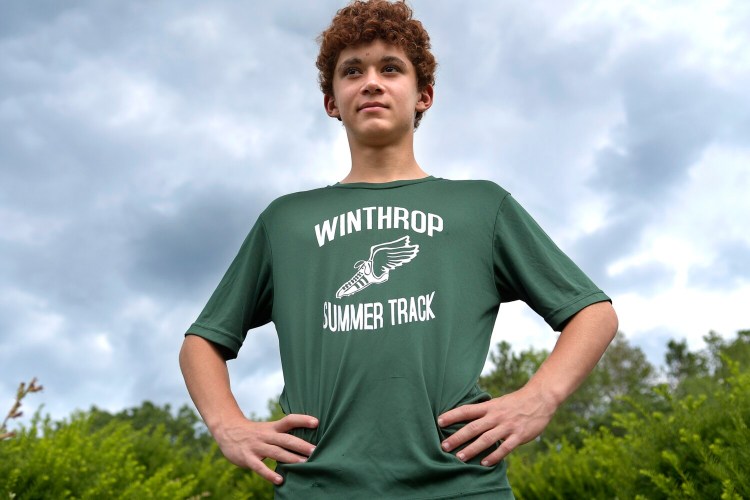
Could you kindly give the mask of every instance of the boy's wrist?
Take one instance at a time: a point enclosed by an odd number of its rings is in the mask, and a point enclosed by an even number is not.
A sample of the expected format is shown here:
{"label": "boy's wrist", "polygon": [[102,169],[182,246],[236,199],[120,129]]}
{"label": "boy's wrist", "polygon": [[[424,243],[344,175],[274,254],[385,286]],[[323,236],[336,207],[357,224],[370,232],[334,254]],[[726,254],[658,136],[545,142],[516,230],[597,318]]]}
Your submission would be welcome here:
{"label": "boy's wrist", "polygon": [[250,422],[241,412],[221,412],[212,417],[204,419],[204,421],[211,435],[218,440],[227,433],[227,430]]}
{"label": "boy's wrist", "polygon": [[537,380],[533,377],[522,389],[532,394],[543,403],[546,408],[552,413],[554,413],[564,401],[568,395],[565,390],[546,381]]}

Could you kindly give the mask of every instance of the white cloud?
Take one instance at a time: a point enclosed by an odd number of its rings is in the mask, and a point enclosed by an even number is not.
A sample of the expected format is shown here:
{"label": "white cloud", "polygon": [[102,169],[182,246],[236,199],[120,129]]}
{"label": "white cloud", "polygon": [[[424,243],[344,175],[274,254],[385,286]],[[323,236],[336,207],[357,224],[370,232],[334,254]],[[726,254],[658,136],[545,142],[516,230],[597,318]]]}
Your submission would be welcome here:
{"label": "white cloud", "polygon": [[[685,240],[689,239],[704,252],[709,251],[718,239],[738,239],[750,243],[750,216],[750,196],[745,195],[750,192],[750,145],[744,148],[719,144],[714,144],[705,150],[701,158],[690,170],[688,183],[679,193],[664,221],[664,226],[674,228]],[[696,238],[696,231],[700,232],[700,227],[711,230],[702,237]]]}
{"label": "white cloud", "polygon": [[679,336],[687,339],[691,349],[703,348],[702,337],[712,330],[726,336],[731,336],[738,331],[748,327],[747,305],[750,294],[750,284],[746,283],[729,291],[708,290],[689,288],[663,290],[652,295],[646,295],[639,293],[629,293],[616,297],[616,305],[620,319],[620,329],[627,334],[637,343],[652,331],[662,329],[666,331],[679,332]]}
{"label": "white cloud", "polygon": [[191,12],[190,14],[167,22],[166,31],[171,34],[186,38],[197,48],[207,43],[215,43],[223,41],[222,34],[226,32],[229,27],[223,16],[217,12],[199,11],[201,12]]}
{"label": "white cloud", "polygon": [[6,356],[13,355],[9,353],[17,352],[28,349],[32,351],[39,351],[51,345],[63,347],[64,341],[62,336],[66,323],[65,315],[51,309],[44,298],[20,291],[11,287],[7,287],[0,291],[0,301],[8,311],[15,311],[14,320],[22,325],[24,335],[17,337],[13,344],[7,346]]}
{"label": "white cloud", "polygon": [[750,192],[750,149],[742,149],[713,145],[706,150],[697,164],[690,168],[688,180],[659,212],[653,214],[644,233],[639,247],[632,253],[612,263],[609,268],[609,273],[616,276],[648,263],[656,263],[671,269],[676,273],[672,287],[687,287],[690,271],[697,267],[709,266],[722,257],[719,253],[722,243],[730,241],[745,241],[750,247],[750,218],[741,215],[750,213],[750,197],[741,194]]}
{"label": "white cloud", "polygon": [[31,246],[42,246],[47,244],[69,226],[69,222],[57,216],[51,215],[40,215],[28,213],[16,209],[0,207],[0,229],[0,241]]}
{"label": "white cloud", "polygon": [[98,354],[108,357],[113,353],[113,348],[108,338],[107,334],[102,333],[94,335],[93,340],[94,346],[101,352]]}
{"label": "white cloud", "polygon": [[[176,3],[111,5],[87,2],[29,12],[0,37],[0,124],[7,133],[0,138],[0,310],[14,313],[0,316],[0,363],[16,378],[27,378],[29,369],[44,377],[46,408],[58,416],[94,403],[114,411],[147,398],[180,404],[188,398],[175,363],[183,333],[200,309],[256,215],[275,195],[335,183],[346,175],[350,161],[345,132],[338,122],[325,116],[315,78],[315,39],[342,1],[299,5],[292,2],[192,5]],[[746,29],[750,11],[746,2],[723,0],[719,2],[482,1],[467,7],[456,2],[413,0],[414,11],[430,31],[440,66],[435,101],[416,135],[416,158],[429,173],[448,178],[489,178],[508,188],[584,268],[608,270],[622,331],[652,350],[654,334],[686,336],[694,347],[710,328],[727,335],[747,325],[748,273],[746,254],[750,241],[750,142],[750,33]],[[265,415],[267,401],[282,389],[277,341],[271,326],[255,332],[230,368],[244,410]],[[505,338],[517,348],[552,348],[557,336],[522,303],[502,306],[492,343]]]}

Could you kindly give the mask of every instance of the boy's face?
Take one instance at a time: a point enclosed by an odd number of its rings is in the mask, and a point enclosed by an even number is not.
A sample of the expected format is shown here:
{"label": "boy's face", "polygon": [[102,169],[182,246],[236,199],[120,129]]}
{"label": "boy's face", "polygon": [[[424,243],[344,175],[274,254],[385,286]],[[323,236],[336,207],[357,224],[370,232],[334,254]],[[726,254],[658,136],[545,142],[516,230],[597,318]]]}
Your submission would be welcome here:
{"label": "boy's face", "polygon": [[420,92],[417,88],[417,80],[414,66],[401,48],[377,40],[370,43],[346,48],[340,54],[334,71],[333,86],[334,96],[325,95],[324,102],[328,116],[340,118],[345,126],[350,140],[369,145],[384,145],[397,142],[405,135],[413,132],[415,112],[426,111],[432,104],[433,88],[429,85]]}

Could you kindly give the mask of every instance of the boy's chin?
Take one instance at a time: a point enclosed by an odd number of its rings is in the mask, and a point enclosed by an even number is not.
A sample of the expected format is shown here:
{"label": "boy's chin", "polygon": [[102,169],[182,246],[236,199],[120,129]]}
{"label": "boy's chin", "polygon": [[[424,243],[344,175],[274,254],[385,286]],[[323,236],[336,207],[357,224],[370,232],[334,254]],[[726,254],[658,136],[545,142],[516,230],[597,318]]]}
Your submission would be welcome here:
{"label": "boy's chin", "polygon": [[358,142],[363,143],[377,145],[384,145],[391,142],[397,142],[412,130],[407,126],[384,122],[377,123],[371,122],[355,127],[347,128],[347,133],[355,138]]}

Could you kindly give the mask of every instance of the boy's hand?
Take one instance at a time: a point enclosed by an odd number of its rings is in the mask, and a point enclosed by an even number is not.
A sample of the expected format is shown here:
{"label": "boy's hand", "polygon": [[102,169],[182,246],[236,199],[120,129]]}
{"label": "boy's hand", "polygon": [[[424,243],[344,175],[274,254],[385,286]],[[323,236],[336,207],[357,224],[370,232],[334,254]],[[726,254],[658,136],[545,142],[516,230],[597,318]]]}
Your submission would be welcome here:
{"label": "boy's hand", "polygon": [[599,302],[583,308],[567,322],[552,352],[525,386],[519,390],[486,402],[458,407],[438,416],[438,424],[442,427],[458,422],[468,422],[465,426],[443,442],[443,449],[449,451],[473,439],[475,440],[455,455],[464,462],[501,441],[500,446],[482,461],[482,465],[493,466],[517,447],[539,436],[548,424],[557,408],[581,383],[594,367],[615,335],[618,325],[617,317],[609,302]]}
{"label": "boy's hand", "polygon": [[438,424],[443,427],[459,422],[468,422],[465,426],[443,442],[442,446],[445,451],[450,451],[473,439],[475,441],[455,455],[463,461],[467,461],[501,440],[500,446],[480,463],[486,466],[494,466],[517,447],[538,437],[550,421],[556,409],[555,405],[543,398],[541,394],[529,388],[525,387],[517,391],[482,403],[465,405],[453,409],[439,416]]}
{"label": "boy's hand", "polygon": [[222,452],[226,458],[237,466],[251,469],[267,480],[276,484],[281,484],[283,480],[282,476],[274,472],[261,461],[265,458],[270,458],[278,462],[287,463],[296,463],[305,462],[315,449],[313,445],[299,438],[287,433],[292,428],[317,428],[318,420],[312,416],[297,414],[290,414],[279,420],[270,422],[257,422],[246,419],[236,421],[225,425],[214,436]]}

